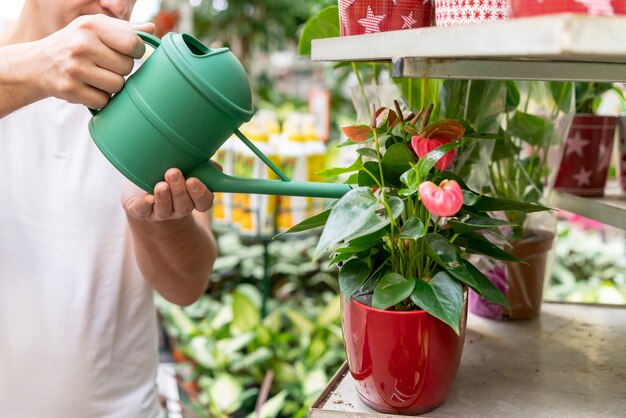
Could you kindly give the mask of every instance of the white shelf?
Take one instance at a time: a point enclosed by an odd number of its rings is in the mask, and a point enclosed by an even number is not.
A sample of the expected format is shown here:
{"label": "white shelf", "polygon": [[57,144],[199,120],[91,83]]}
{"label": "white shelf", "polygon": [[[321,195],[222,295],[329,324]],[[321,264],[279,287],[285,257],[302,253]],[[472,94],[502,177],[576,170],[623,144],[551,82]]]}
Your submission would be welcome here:
{"label": "white shelf", "polygon": [[[623,352],[626,345],[626,308],[550,303],[544,303],[540,317],[529,321],[506,322],[485,319],[470,314],[461,365],[449,398],[441,407],[424,415],[428,417],[484,417],[489,416],[524,417],[611,417],[624,416],[626,409],[626,357]],[[358,397],[351,376],[342,368],[311,408],[309,418],[327,418],[334,417],[367,418],[396,417],[378,413],[367,407]]]}
{"label": "white shelf", "polygon": [[312,45],[312,59],[316,61],[363,61],[394,60],[393,75],[397,77],[434,78],[555,80],[562,79],[577,81],[626,81],[626,17],[608,17],[561,14],[444,28],[433,27],[313,40]]}
{"label": "white shelf", "polygon": [[566,193],[553,191],[549,199],[549,206],[569,211],[580,215],[626,231],[626,194],[619,189],[617,183],[615,182],[609,184],[605,190],[605,195],[602,197],[582,197]]}

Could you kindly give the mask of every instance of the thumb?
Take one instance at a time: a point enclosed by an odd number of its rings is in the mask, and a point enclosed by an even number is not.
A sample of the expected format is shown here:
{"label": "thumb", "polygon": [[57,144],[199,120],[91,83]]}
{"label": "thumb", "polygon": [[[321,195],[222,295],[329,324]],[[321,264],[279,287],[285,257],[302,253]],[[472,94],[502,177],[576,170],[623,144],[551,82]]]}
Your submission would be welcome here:
{"label": "thumb", "polygon": [[155,24],[151,22],[148,22],[144,23],[131,23],[131,27],[136,31],[140,31],[148,33],[153,34],[155,30]]}

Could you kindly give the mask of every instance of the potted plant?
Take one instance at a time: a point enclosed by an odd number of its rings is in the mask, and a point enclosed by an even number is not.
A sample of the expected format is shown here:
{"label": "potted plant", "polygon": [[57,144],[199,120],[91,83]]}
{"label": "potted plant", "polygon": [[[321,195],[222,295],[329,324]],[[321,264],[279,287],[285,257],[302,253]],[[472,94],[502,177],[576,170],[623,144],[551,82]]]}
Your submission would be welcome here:
{"label": "potted plant", "polygon": [[541,211],[545,207],[504,199],[488,197],[474,192],[456,175],[445,170],[454,158],[455,148],[472,139],[464,138],[464,126],[456,120],[429,121],[432,106],[415,114],[404,115],[396,101],[395,109],[372,109],[370,124],[343,127],[348,139],[342,146],[361,144],[356,161],[350,167],[326,170],[325,175],[351,174],[346,182],[355,187],[323,212],[295,226],[290,233],[323,226],[316,250],[316,258],[330,251],[332,263],[340,266],[339,283],[342,296],[342,321],[344,341],[349,367],[361,399],[376,410],[387,413],[416,414],[435,408],[445,401],[459,365],[464,342],[468,287],[491,301],[507,306],[504,296],[466,257],[472,253],[509,261],[518,260],[478,232],[510,227],[514,223],[489,216],[494,211],[513,210],[526,212]]}
{"label": "potted plant", "polygon": [[522,17],[563,13],[570,13],[594,15],[610,16],[622,14],[626,14],[626,3],[621,0],[553,0],[549,1],[539,0],[510,0],[511,10],[511,17]]}
{"label": "potted plant", "polygon": [[[572,119],[573,92],[572,83],[512,82],[506,85],[506,108],[501,118],[501,124],[488,166],[489,173],[484,191],[490,195],[532,203],[541,204],[545,201],[554,181],[555,172],[552,168],[558,167],[565,137]],[[502,236],[491,235],[491,239],[506,243],[511,254],[523,260],[523,263],[494,262],[484,259],[476,261],[479,268],[505,295],[511,309],[507,311],[475,294],[470,294],[470,312],[484,317],[504,319],[530,319],[539,314],[542,301],[545,276],[549,273],[549,255],[554,239],[555,217],[553,212],[543,212],[539,214],[530,214],[517,211],[504,211],[503,218],[517,225],[505,230]]]}
{"label": "potted plant", "polygon": [[435,0],[435,5],[436,25],[442,27],[482,23],[491,21],[504,20],[508,19],[509,13],[509,0],[494,1],[488,0],[463,1],[453,0]]}
{"label": "potted plant", "polygon": [[621,91],[611,83],[604,83],[592,82],[590,83],[575,83],[576,105],[576,112],[566,142],[561,163],[556,180],[555,189],[582,196],[603,196],[610,162],[617,122],[617,116],[605,116],[597,115],[597,110],[603,95],[610,90],[614,91],[623,99]]}

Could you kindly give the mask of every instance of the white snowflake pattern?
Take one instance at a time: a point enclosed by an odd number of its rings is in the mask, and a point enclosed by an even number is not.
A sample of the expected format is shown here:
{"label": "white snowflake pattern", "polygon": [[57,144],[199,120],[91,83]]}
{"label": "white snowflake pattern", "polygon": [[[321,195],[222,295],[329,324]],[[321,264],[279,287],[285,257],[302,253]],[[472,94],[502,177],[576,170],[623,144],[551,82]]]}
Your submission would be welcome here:
{"label": "white snowflake pattern", "polygon": [[573,0],[577,3],[581,4],[586,8],[588,13],[592,15],[599,15],[614,16],[614,10],[612,4],[612,0]]}

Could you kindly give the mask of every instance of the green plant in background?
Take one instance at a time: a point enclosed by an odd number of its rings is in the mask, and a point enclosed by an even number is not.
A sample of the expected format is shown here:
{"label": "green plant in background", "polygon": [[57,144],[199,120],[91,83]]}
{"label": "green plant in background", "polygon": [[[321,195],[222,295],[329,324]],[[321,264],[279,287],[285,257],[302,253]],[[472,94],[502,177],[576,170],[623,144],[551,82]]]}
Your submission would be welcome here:
{"label": "green plant in background", "polygon": [[602,95],[608,91],[614,91],[623,101],[624,99],[623,92],[612,83],[588,82],[575,82],[575,96],[576,100],[575,107],[576,114],[595,114],[602,100]]}
{"label": "green plant in background", "polygon": [[470,252],[501,260],[513,261],[517,259],[490,242],[477,231],[497,230],[512,223],[492,218],[488,213],[492,211],[511,210],[529,212],[545,210],[542,206],[482,196],[470,190],[458,176],[445,170],[453,158],[454,149],[472,139],[464,138],[464,126],[453,120],[430,121],[431,106],[415,114],[404,115],[396,101],[396,109],[372,109],[371,125],[357,125],[343,128],[349,139],[342,145],[373,144],[357,150],[358,158],[350,167],[328,170],[321,175],[332,176],[342,173],[352,173],[346,183],[354,185],[353,189],[336,202],[332,208],[297,225],[294,231],[324,226],[316,251],[317,257],[328,250],[333,250],[332,264],[343,263],[339,275],[340,288],[345,298],[354,297],[366,304],[379,309],[412,310],[422,309],[451,326],[457,333],[463,304],[463,285],[468,286],[487,299],[507,306],[504,296],[477,268],[463,257]]}

